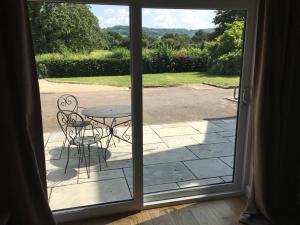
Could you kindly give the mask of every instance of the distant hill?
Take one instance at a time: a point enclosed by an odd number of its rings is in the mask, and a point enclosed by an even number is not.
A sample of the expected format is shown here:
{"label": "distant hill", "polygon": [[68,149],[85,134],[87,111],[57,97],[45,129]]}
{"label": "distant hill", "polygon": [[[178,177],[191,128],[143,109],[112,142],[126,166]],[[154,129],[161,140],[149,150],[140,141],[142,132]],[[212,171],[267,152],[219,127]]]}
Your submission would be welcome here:
{"label": "distant hill", "polygon": [[[144,27],[142,28],[144,33],[151,36],[159,37],[165,34],[166,33],[172,33],[185,34],[191,37],[194,35],[197,30],[187,29],[179,29],[173,28],[175,29],[163,28],[150,28]],[[117,25],[117,26],[106,28],[104,30],[116,32],[122,35],[123,35],[127,36],[129,33],[129,28],[130,27],[126,26]],[[209,28],[205,29],[200,29],[206,32],[210,33],[214,31],[214,28]]]}

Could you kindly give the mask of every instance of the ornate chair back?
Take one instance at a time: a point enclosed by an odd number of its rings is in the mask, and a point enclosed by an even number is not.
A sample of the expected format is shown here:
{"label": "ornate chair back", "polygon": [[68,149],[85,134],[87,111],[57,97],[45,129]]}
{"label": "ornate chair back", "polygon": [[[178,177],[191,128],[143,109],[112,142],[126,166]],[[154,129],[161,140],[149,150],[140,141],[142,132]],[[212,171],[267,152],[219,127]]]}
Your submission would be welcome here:
{"label": "ornate chair back", "polygon": [[78,113],[78,101],[75,96],[69,94],[65,94],[61,96],[57,99],[57,106],[59,110],[66,110]]}
{"label": "ornate chair back", "polygon": [[83,118],[76,112],[75,112],[68,110],[59,110],[57,114],[57,120],[65,136],[69,143],[74,143],[75,145],[75,138],[80,137],[84,137],[85,131],[85,126],[78,126],[76,125],[80,123],[83,124]]}

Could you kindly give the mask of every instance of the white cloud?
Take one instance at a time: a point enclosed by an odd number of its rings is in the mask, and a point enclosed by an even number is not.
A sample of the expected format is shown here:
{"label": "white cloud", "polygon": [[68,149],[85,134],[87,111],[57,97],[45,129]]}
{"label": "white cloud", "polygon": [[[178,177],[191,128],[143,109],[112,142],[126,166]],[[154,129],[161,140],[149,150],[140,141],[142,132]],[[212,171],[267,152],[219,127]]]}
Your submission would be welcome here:
{"label": "white cloud", "polygon": [[166,28],[182,28],[191,29],[210,28],[215,26],[212,22],[212,18],[214,17],[214,10],[194,10],[172,9],[144,9],[143,12],[143,25],[147,27]]}
{"label": "white cloud", "polygon": [[106,9],[105,12],[107,14],[112,14],[116,11],[114,9],[110,8],[108,9]]}
{"label": "white cloud", "polygon": [[157,28],[175,28],[176,26],[176,21],[177,23],[176,17],[173,16],[170,11],[166,10],[157,10],[153,13],[157,14],[152,16],[154,17],[153,21],[153,26]]}
{"label": "white cloud", "polygon": [[99,21],[102,28],[111,27],[117,25],[129,25],[129,11],[125,9],[119,9],[115,10],[111,9],[106,9],[108,10],[104,11],[110,14],[109,16],[101,17],[98,16]]}
{"label": "white cloud", "polygon": [[144,15],[147,15],[151,14],[151,10],[149,9],[144,9],[143,7],[142,12]]}
{"label": "white cloud", "polygon": [[212,18],[214,15],[215,14],[211,11],[204,11],[190,10],[188,11],[187,10],[179,12],[179,14],[182,19],[183,24],[185,24],[189,29],[193,29],[206,28],[214,27],[214,25],[212,22]]}
{"label": "white cloud", "polygon": [[98,22],[100,27],[102,28],[103,26],[103,21],[104,21],[103,17],[99,16],[96,18],[98,18]]}
{"label": "white cloud", "polygon": [[[193,29],[210,28],[215,26],[212,22],[215,14],[213,10],[196,10],[174,9],[158,9],[145,8],[143,11],[143,26],[147,27],[162,28],[180,28]],[[124,6],[92,5],[92,10],[94,14],[98,17],[100,26],[102,28],[109,27],[117,25],[129,25],[129,8]]]}

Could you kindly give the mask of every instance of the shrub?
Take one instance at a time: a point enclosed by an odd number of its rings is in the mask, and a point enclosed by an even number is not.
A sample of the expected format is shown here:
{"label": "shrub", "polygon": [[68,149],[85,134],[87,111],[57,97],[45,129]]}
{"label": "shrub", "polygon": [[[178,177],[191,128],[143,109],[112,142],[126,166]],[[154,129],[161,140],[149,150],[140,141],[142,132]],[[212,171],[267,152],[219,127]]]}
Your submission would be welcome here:
{"label": "shrub", "polygon": [[156,73],[169,72],[173,72],[173,67],[174,63],[173,59],[175,55],[175,50],[167,45],[159,45],[153,52],[149,53],[148,54],[147,56],[143,58],[143,72],[146,73]]}
{"label": "shrub", "polygon": [[[104,58],[84,59],[72,59],[66,58],[64,59],[57,59],[45,60],[37,61],[37,71],[40,71],[39,75],[45,77],[76,77],[85,76],[106,75],[122,75],[130,73],[130,62],[129,58],[125,59]],[[43,74],[42,71],[46,71],[46,74]]]}
{"label": "shrub", "polygon": [[130,51],[128,49],[124,48],[116,48],[112,50],[112,53],[109,57],[117,59],[130,58]]}
{"label": "shrub", "polygon": [[[121,75],[130,74],[130,51],[123,48],[116,48],[112,52],[106,51],[94,51],[88,54],[76,54],[72,53],[60,54],[45,54],[36,56],[37,66],[37,71],[40,77],[63,77],[84,76],[107,75]],[[157,49],[143,49],[142,56],[143,54],[143,73],[178,72],[206,71],[207,66],[207,51],[196,48],[176,50],[166,45],[165,46],[161,46]]]}
{"label": "shrub", "polygon": [[242,44],[243,43],[242,39],[242,35],[244,27],[244,21],[236,21],[230,24],[225,24],[226,30],[219,36],[213,40],[207,43],[206,48],[208,52],[209,72],[218,74],[229,75],[240,75],[241,60]]}
{"label": "shrub", "polygon": [[229,75],[233,75],[240,74],[241,70],[241,52],[240,50],[236,50],[238,51],[231,52],[222,55],[214,61],[214,63],[210,68],[208,72],[215,74],[215,73],[220,74]]}
{"label": "shrub", "polygon": [[39,78],[44,78],[48,77],[48,73],[46,65],[42,63],[38,63],[37,66],[37,73]]}
{"label": "shrub", "polygon": [[177,51],[173,60],[174,62],[173,70],[177,72],[193,71],[194,69],[194,61],[192,57],[186,52],[182,51]]}

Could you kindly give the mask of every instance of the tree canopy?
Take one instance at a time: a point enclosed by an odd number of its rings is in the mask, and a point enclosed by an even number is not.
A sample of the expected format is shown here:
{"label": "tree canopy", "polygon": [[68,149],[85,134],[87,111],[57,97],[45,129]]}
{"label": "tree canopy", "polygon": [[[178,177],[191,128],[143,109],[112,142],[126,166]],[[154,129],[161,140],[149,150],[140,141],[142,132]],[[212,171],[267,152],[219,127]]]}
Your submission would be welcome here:
{"label": "tree canopy", "polygon": [[232,23],[224,23],[225,30],[223,33],[213,40],[207,43],[207,49],[209,54],[210,60],[210,68],[211,66],[210,72],[214,73],[225,74],[240,74],[241,67],[242,51],[243,38],[244,22],[242,21],[236,21]]}
{"label": "tree canopy", "polygon": [[213,22],[216,26],[215,30],[212,35],[214,37],[216,37],[220,35],[226,30],[226,25],[224,24],[232,23],[235,21],[245,21],[246,16],[246,12],[243,10],[217,10],[216,12],[216,16],[214,17]]}
{"label": "tree canopy", "polygon": [[187,47],[191,42],[191,38],[187,35],[183,34],[171,33],[165,33],[160,39],[161,44],[163,45],[167,45],[175,49],[179,49],[183,47]]}
{"label": "tree canopy", "polygon": [[67,51],[74,52],[88,52],[97,49],[102,48],[106,45],[103,40],[97,17],[91,12],[88,5],[82,4],[56,3],[34,3],[29,3],[29,15],[31,24],[34,43],[36,53],[51,52],[63,52]]}

